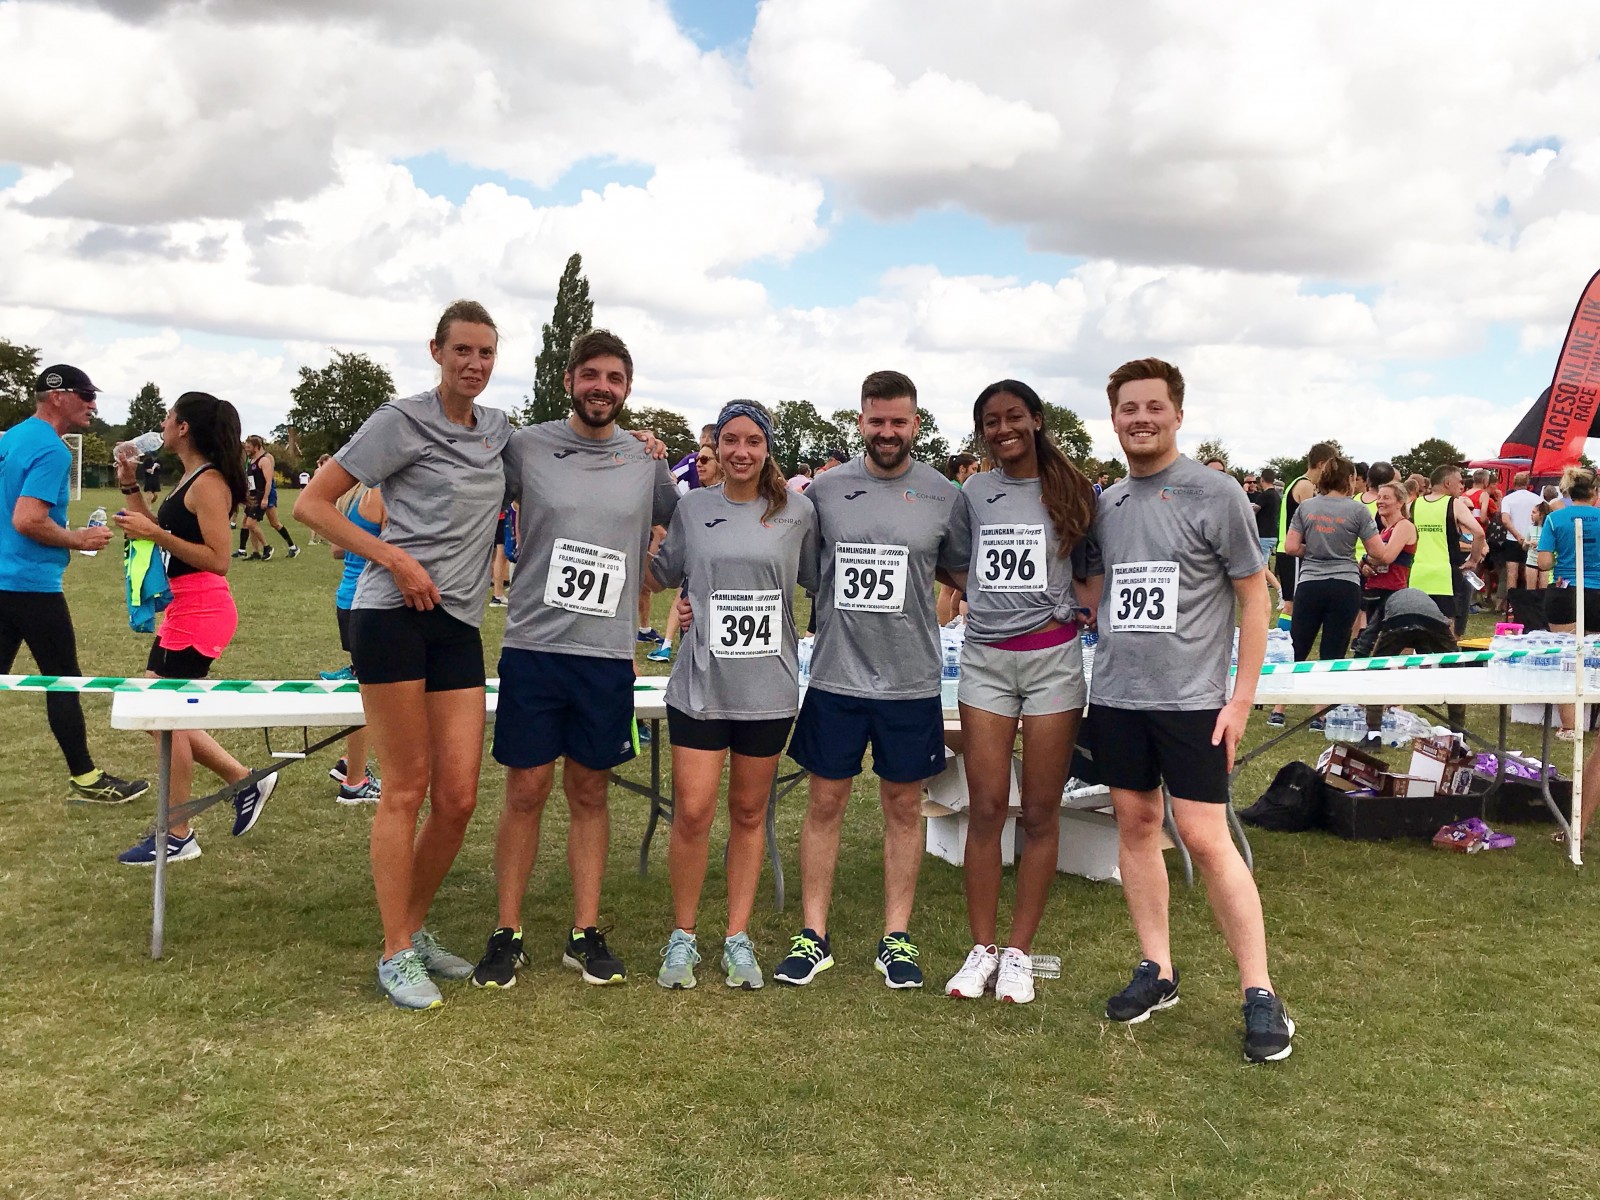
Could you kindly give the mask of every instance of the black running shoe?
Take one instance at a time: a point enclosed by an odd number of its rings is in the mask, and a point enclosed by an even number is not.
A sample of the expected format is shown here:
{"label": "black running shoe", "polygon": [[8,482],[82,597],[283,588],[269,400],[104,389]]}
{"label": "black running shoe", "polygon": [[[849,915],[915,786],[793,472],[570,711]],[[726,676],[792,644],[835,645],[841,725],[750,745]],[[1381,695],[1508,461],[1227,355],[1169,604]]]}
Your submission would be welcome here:
{"label": "black running shoe", "polygon": [[1150,960],[1142,960],[1138,965],[1128,986],[1108,1000],[1105,1012],[1108,1019],[1130,1024],[1142,1023],[1154,1011],[1171,1007],[1178,1003],[1178,971],[1174,968],[1172,981],[1160,978],[1160,965]]}
{"label": "black running shoe", "polygon": [[1295,1025],[1288,1015],[1282,1001],[1271,992],[1262,988],[1246,989],[1243,1011],[1245,1026],[1244,1050],[1246,1059],[1251,1062],[1279,1061],[1290,1056]]}
{"label": "black running shoe", "polygon": [[70,788],[74,799],[83,802],[102,804],[123,804],[144,795],[150,788],[144,779],[125,780],[102,770],[94,783],[82,784],[74,780],[70,781]]}
{"label": "black running shoe", "polygon": [[273,556],[274,550],[270,545],[265,547],[261,554],[261,561],[270,561]]}
{"label": "black running shoe", "polygon": [[924,981],[923,974],[915,960],[921,951],[910,941],[907,931],[887,933],[878,944],[876,968],[884,977],[886,986],[894,990],[922,988]]}
{"label": "black running shoe", "polygon": [[606,985],[625,982],[626,972],[623,962],[607,948],[603,932],[594,927],[588,927],[580,932],[575,931],[569,935],[562,961],[565,966],[580,971],[584,981],[594,985]]}
{"label": "black running shoe", "polygon": [[527,965],[520,930],[498,928],[490,935],[484,954],[472,972],[471,979],[473,986],[504,989],[516,986],[516,968]]}
{"label": "black running shoe", "polygon": [[778,982],[794,986],[802,986],[811,982],[816,976],[834,965],[828,938],[808,928],[792,938],[789,953],[775,969],[774,977]]}

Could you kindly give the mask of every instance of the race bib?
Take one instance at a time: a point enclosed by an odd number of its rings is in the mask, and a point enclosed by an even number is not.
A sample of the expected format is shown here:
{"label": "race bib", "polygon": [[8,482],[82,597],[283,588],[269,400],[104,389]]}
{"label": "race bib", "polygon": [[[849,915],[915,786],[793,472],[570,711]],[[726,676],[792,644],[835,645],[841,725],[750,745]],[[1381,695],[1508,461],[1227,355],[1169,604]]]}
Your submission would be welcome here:
{"label": "race bib", "polygon": [[557,538],[554,544],[544,592],[544,602],[548,605],[584,615],[613,617],[627,578],[626,557],[622,552],[571,540]]}
{"label": "race bib", "polygon": [[838,543],[835,548],[835,570],[834,599],[835,607],[843,610],[885,613],[897,613],[903,610],[907,582],[909,551],[904,546],[857,543]]}
{"label": "race bib", "polygon": [[979,531],[977,569],[975,573],[976,590],[991,592],[1040,592],[1048,589],[1048,572],[1045,528],[1041,525],[983,525]]}
{"label": "race bib", "polygon": [[1144,632],[1177,633],[1179,573],[1178,563],[1169,560],[1119,564],[1112,567],[1112,584],[1106,607],[1101,610],[1100,619],[1109,632]]}
{"label": "race bib", "polygon": [[781,609],[782,593],[778,590],[712,592],[710,600],[710,643],[713,656],[724,659],[748,658],[778,655],[781,651],[782,623]]}

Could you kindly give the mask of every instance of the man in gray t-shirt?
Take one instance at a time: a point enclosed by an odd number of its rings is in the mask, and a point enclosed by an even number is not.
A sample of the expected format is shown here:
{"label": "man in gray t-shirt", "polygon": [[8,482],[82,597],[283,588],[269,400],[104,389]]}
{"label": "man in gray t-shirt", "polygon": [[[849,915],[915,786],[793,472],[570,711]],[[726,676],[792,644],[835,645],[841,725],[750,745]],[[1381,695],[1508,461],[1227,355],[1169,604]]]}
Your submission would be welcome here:
{"label": "man in gray t-shirt", "polygon": [[519,563],[509,594],[508,622],[501,655],[493,756],[507,768],[506,797],[495,850],[498,924],[472,977],[479,986],[511,987],[522,961],[521,907],[537,851],[541,814],[552,787],[556,760],[564,758],[563,781],[569,808],[568,861],[573,883],[574,918],[562,961],[594,985],[621,982],[627,973],[596,927],[609,837],[607,798],[610,770],[633,756],[633,624],[651,526],[668,522],[679,498],[666,463],[615,424],[631,389],[633,363],[624,343],[606,330],[592,330],[574,342],[565,379],[573,410],[568,419],[515,431],[505,453],[505,496],[519,505]]}
{"label": "man in gray t-shirt", "polygon": [[[1208,900],[1239,965],[1244,992],[1245,1054],[1253,1062],[1288,1057],[1294,1026],[1269,982],[1262,906],[1252,877],[1231,838],[1226,819],[1234,752],[1250,713],[1264,655],[1269,609],[1262,552],[1246,496],[1234,481],[1179,454],[1175,438],[1183,420],[1184,381],[1178,369],[1158,359],[1141,359],[1119,366],[1107,382],[1113,426],[1129,465],[1129,476],[1099,496],[1094,532],[1106,567],[1098,618],[1100,639],[1091,687],[1088,741],[1100,779],[1109,786],[1117,818],[1123,886],[1143,954],[1128,986],[1107,1002],[1106,1017],[1133,1024],[1177,1002],[1178,977],[1169,946],[1167,870],[1162,856],[1163,784],[1170,791],[1177,828],[1206,879]],[[1225,689],[1237,607],[1239,615],[1238,671],[1231,699]]]}
{"label": "man in gray t-shirt", "polygon": [[942,769],[941,653],[934,599],[934,574],[965,570],[968,553],[967,527],[960,515],[960,491],[933,468],[908,458],[918,427],[915,385],[898,371],[871,374],[863,383],[860,428],[867,447],[865,455],[818,476],[805,495],[816,508],[820,539],[817,633],[808,688],[788,752],[811,775],[809,802],[801,833],[802,894],[805,926],[774,973],[778,981],[800,986],[833,965],[826,924],[844,809],[870,740],[885,819],[885,924],[876,965],[890,988],[920,988],[923,978],[907,931],[923,849],[920,803],[921,782]]}

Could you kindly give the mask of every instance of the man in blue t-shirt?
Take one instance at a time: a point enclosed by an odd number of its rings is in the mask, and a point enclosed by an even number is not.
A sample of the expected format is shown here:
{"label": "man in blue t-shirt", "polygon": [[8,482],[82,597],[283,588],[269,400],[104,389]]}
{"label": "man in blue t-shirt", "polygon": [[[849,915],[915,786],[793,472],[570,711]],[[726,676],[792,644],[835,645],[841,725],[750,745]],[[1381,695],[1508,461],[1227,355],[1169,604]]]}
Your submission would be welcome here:
{"label": "man in blue t-shirt", "polygon": [[[0,437],[0,673],[10,673],[20,645],[26,644],[41,674],[79,676],[74,629],[61,585],[71,550],[98,551],[108,544],[112,533],[104,526],[72,530],[66,527],[71,455],[61,435],[86,429],[96,412],[96,388],[82,370],[65,364],[46,368],[35,384],[36,412]],[[50,692],[46,698],[48,723],[68,763],[72,794],[79,800],[109,804],[124,803],[147,792],[147,781],[120,779],[96,767],[88,748],[85,721],[77,694]]]}

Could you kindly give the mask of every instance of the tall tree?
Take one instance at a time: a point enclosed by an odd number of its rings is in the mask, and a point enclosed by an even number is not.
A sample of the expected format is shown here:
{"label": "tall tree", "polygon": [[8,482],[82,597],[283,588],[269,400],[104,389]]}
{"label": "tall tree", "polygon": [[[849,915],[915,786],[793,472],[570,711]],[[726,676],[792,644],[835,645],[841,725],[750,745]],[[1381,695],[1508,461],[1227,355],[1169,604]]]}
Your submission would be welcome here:
{"label": "tall tree", "polygon": [[8,428],[34,413],[34,385],[38,378],[39,364],[39,350],[0,339],[0,429]]}
{"label": "tall tree", "polygon": [[1229,453],[1220,439],[1205,439],[1197,448],[1194,457],[1195,461],[1204,464],[1214,460],[1220,460],[1226,470],[1232,466]]}
{"label": "tall tree", "polygon": [[842,448],[847,454],[858,455],[864,451],[864,440],[861,435],[859,423],[860,409],[842,408],[834,411],[826,421],[828,442],[818,448],[812,459],[814,463],[826,456],[833,447]]}
{"label": "tall tree", "polygon": [[669,464],[675,462],[696,449],[697,445],[696,435],[683,415],[673,410],[657,407],[630,407],[625,410],[621,423],[629,430],[643,430],[651,432],[667,446]]}
{"label": "tall tree", "polygon": [[911,451],[912,457],[934,466],[942,472],[950,454],[950,445],[938,428],[937,422],[930,410],[920,406],[916,409],[921,423]]}
{"label": "tall tree", "polygon": [[124,428],[124,436],[130,439],[144,433],[160,430],[164,420],[166,407],[156,383],[147,381],[130,403],[128,418]]}
{"label": "tall tree", "polygon": [[1046,431],[1070,460],[1081,466],[1090,460],[1093,447],[1092,438],[1082,420],[1075,411],[1063,405],[1044,400],[1045,419],[1044,423]]}
{"label": "tall tree", "polygon": [[593,306],[586,277],[581,274],[581,254],[574,253],[569,258],[559,281],[551,321],[542,326],[542,347],[536,359],[533,395],[527,399],[522,416],[524,424],[535,424],[564,417],[570,409],[563,380],[568,356],[575,338],[593,327]]}
{"label": "tall tree", "polygon": [[332,453],[341,448],[368,417],[395,394],[392,376],[386,369],[363,354],[334,350],[332,362],[320,369],[300,367],[300,382],[290,391],[293,402],[286,425],[279,428],[286,433],[291,427],[297,436],[298,446],[304,457],[314,460],[321,453]]}
{"label": "tall tree", "polygon": [[1426,439],[1419,443],[1404,454],[1396,456],[1392,461],[1401,478],[1413,473],[1429,475],[1435,467],[1449,463],[1462,463],[1465,457],[1457,447],[1443,439],[1435,437]]}
{"label": "tall tree", "polygon": [[782,401],[773,410],[772,454],[786,476],[794,474],[799,462],[826,453],[826,448],[819,451],[817,447],[826,446],[835,433],[831,424],[822,418],[810,400]]}

